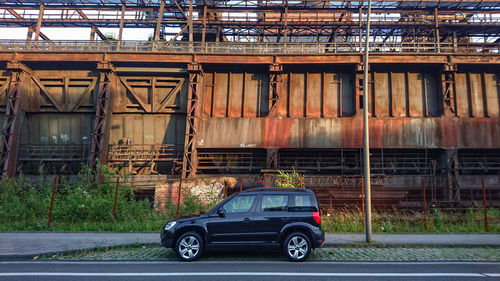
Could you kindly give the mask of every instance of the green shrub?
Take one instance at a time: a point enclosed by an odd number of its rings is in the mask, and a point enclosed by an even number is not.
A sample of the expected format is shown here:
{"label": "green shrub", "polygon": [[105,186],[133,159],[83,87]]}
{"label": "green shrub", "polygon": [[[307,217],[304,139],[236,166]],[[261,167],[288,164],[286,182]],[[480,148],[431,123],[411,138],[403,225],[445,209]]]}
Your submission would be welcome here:
{"label": "green shrub", "polygon": [[285,172],[281,170],[278,170],[278,174],[275,180],[275,184],[277,187],[290,188],[305,188],[302,182],[302,185],[301,182],[302,175],[296,171],[294,167],[293,168],[292,172]]}

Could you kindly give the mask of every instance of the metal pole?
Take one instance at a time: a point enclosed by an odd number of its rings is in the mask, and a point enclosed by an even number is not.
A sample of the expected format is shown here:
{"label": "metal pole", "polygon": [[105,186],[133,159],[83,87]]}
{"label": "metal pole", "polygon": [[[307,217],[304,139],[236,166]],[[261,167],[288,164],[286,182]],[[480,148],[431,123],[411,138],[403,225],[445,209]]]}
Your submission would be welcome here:
{"label": "metal pole", "polygon": [[242,181],[243,179],[241,175],[240,178],[240,193],[242,190],[243,182]]}
{"label": "metal pole", "polygon": [[[364,164],[364,171],[365,205],[365,214],[366,242],[370,243],[372,239],[371,218],[371,190],[370,167],[369,144],[368,111],[368,74],[369,62],[368,58],[369,54],[370,21],[371,7],[371,0],[368,0],[368,7],[366,29],[364,60],[363,91],[363,118],[364,140],[364,148],[363,152]],[[362,17],[362,13],[358,16]]]}
{"label": "metal pole", "polygon": [[47,227],[50,228],[51,222],[52,212],[56,187],[58,176],[54,176],[54,178],[52,192],[50,205],[49,212],[48,222]]}
{"label": "metal pole", "polygon": [[180,180],[178,190],[177,207],[176,217],[177,216],[179,216],[180,206],[181,197],[182,183],[182,177],[180,177]]}
{"label": "metal pole", "polygon": [[485,182],[483,177],[482,180],[482,189],[483,201],[484,213],[484,217],[485,231],[488,232],[488,224],[487,207],[487,199],[486,195]]}
{"label": "metal pole", "polygon": [[114,200],[113,211],[113,219],[112,223],[114,224],[116,211],[117,198],[119,183],[120,178],[118,177],[117,176],[116,184]]}
{"label": "metal pole", "polygon": [[426,194],[425,179],[422,179],[422,195],[423,199],[424,217],[424,226],[426,231],[428,231],[427,213],[426,200]]}

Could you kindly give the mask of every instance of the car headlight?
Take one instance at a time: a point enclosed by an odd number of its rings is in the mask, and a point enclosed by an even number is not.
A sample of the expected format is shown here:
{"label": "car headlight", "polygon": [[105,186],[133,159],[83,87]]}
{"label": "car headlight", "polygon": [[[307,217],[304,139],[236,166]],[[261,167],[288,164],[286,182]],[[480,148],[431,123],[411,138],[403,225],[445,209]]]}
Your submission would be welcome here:
{"label": "car headlight", "polygon": [[174,222],[170,222],[165,225],[164,230],[169,230],[173,228],[176,224],[176,221],[172,221]]}

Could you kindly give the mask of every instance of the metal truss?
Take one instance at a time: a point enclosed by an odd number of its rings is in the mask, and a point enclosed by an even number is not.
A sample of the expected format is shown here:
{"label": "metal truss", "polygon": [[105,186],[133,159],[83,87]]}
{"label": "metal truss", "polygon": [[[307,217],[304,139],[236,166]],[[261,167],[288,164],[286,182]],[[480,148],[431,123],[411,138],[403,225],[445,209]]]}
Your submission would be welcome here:
{"label": "metal truss", "polygon": [[[363,9],[366,9],[367,1],[278,1],[256,0],[223,1],[199,0],[175,0],[113,1],[83,0],[76,2],[50,0],[38,1],[33,0],[13,1],[5,0],[0,2],[0,26],[16,26],[31,27],[31,33],[35,33],[35,46],[39,36],[48,42],[49,38],[40,32],[40,27],[92,27],[90,38],[94,39],[96,33],[100,39],[107,39],[97,28],[102,27],[113,27],[120,28],[118,40],[122,39],[122,28],[152,28],[156,31],[152,39],[157,40],[168,35],[174,36],[173,40],[180,39],[192,41],[279,42],[356,42],[361,40],[363,21]],[[383,0],[373,3],[372,35],[375,42],[450,42],[454,40],[471,42],[473,37],[483,37],[487,43],[498,40],[500,19],[500,2],[496,0],[469,0],[463,1],[449,0],[393,1]],[[179,28],[180,31],[164,31],[168,28]]]}

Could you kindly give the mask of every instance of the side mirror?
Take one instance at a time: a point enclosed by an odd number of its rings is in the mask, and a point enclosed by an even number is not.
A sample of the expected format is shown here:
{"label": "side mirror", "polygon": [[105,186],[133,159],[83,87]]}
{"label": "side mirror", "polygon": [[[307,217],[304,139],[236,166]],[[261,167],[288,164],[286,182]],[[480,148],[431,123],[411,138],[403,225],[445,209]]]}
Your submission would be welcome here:
{"label": "side mirror", "polygon": [[218,216],[221,217],[225,217],[225,213],[226,213],[224,209],[225,208],[219,208],[217,211]]}

